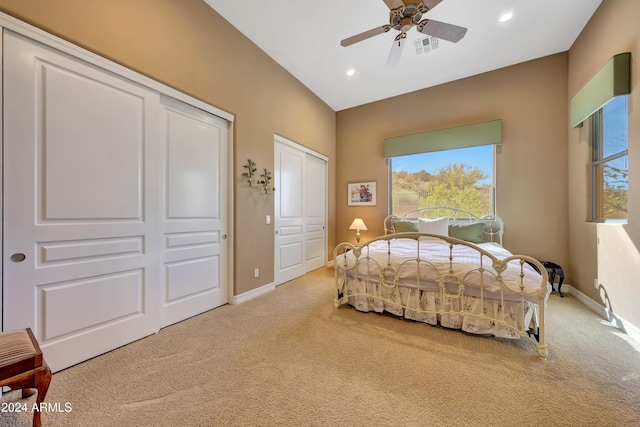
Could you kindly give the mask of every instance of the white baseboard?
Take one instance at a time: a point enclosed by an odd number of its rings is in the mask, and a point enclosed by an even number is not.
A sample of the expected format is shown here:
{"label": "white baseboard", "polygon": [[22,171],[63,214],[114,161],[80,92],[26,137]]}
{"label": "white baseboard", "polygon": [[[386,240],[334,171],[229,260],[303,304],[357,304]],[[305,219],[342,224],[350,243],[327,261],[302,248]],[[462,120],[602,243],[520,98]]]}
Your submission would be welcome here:
{"label": "white baseboard", "polygon": [[563,284],[563,291],[570,293],[578,299],[582,303],[593,311],[612,324],[623,331],[633,339],[640,343],[640,329],[634,325],[613,313],[610,309],[598,303],[586,295],[570,285]]}
{"label": "white baseboard", "polygon": [[271,283],[267,284],[255,289],[244,293],[239,295],[236,295],[230,298],[229,304],[240,304],[272,291],[275,290],[275,283]]}

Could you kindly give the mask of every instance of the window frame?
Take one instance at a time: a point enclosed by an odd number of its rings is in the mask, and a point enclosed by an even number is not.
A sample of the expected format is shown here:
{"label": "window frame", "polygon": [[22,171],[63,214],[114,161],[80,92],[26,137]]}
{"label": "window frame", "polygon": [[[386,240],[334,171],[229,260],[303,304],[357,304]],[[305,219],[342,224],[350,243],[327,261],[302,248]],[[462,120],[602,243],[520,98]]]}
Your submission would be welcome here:
{"label": "window frame", "polygon": [[[628,210],[626,218],[605,218],[603,215],[604,205],[601,201],[604,186],[603,183],[602,174],[598,172],[598,168],[617,159],[627,157],[627,166],[628,164],[628,135],[627,133],[626,148],[623,150],[603,157],[606,143],[604,133],[604,106],[591,115],[590,120],[590,136],[591,158],[590,166],[591,178],[591,204],[590,221],[598,223],[628,223]],[[622,95],[626,98],[627,130],[628,128],[628,95]],[[627,187],[630,179],[627,176]]]}

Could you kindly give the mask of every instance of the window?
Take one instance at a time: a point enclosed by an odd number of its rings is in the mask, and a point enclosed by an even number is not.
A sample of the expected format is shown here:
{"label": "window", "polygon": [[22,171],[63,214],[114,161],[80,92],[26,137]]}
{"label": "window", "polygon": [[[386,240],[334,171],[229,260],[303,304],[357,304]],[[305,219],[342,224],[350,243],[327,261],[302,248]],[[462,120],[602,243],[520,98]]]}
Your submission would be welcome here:
{"label": "window", "polygon": [[627,220],[628,166],[628,96],[617,96],[591,116],[592,176],[592,220],[596,221],[619,220]]}
{"label": "window", "polygon": [[410,211],[428,206],[457,208],[468,211],[480,217],[486,215],[492,214],[494,210],[494,144],[472,147],[402,156],[390,158],[391,214],[399,216]]}

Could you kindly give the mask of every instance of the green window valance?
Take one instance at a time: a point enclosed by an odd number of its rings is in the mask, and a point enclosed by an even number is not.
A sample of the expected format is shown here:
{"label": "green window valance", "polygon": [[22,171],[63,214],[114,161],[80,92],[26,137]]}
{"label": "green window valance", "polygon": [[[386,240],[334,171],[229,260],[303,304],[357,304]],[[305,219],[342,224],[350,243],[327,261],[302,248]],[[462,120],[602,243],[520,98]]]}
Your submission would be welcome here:
{"label": "green window valance", "polygon": [[609,59],[605,65],[593,75],[581,89],[571,98],[570,105],[570,123],[573,128],[580,126],[583,121],[589,117],[616,96],[629,94],[631,91],[631,53],[627,52],[616,55]]}
{"label": "green window valance", "polygon": [[387,158],[415,154],[485,145],[496,145],[502,143],[502,119],[495,120],[471,124],[402,136],[387,138],[384,141],[384,157]]}

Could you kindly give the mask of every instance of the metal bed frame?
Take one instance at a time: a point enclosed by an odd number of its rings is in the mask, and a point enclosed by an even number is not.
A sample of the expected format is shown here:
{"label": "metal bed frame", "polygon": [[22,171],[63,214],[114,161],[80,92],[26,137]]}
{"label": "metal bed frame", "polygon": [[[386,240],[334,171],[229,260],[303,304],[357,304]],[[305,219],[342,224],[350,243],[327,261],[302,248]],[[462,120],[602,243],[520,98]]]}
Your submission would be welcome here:
{"label": "metal bed frame", "polygon": [[[545,315],[546,303],[549,292],[548,274],[540,262],[534,258],[524,255],[513,255],[500,259],[477,245],[451,237],[416,232],[396,233],[394,225],[397,221],[416,221],[420,218],[427,218],[448,216],[450,225],[480,222],[485,224],[483,233],[486,242],[502,243],[503,227],[502,219],[494,215],[480,218],[462,210],[447,208],[428,208],[410,212],[400,217],[388,216],[384,222],[386,234],[361,245],[355,245],[349,242],[340,243],[334,250],[334,266],[337,291],[334,303],[336,309],[343,304],[352,304],[357,310],[356,300],[365,301],[376,306],[375,311],[387,311],[406,318],[437,316],[439,325],[444,318],[453,316],[494,325],[508,331],[509,337],[517,339],[527,337],[534,340],[539,358],[546,359],[548,352],[545,340]],[[420,247],[422,237],[435,238],[448,245],[449,258],[447,271],[440,271]],[[392,243],[398,238],[412,238],[417,240],[415,256],[398,263],[393,262]],[[399,296],[412,292],[426,293],[427,286],[436,300],[454,302],[450,304],[442,304],[438,307],[410,304]],[[419,275],[411,281],[404,280],[401,271],[414,266],[436,270],[438,277],[437,281],[422,282]],[[462,270],[456,263],[456,249],[462,245],[478,256],[478,264],[475,268]],[[485,310],[478,312],[471,312],[465,298],[470,298],[471,290],[464,282],[468,275],[479,274],[481,284],[472,296]],[[524,285],[525,271],[530,266],[539,271],[540,283],[534,290],[526,290]],[[487,311],[485,303],[505,308],[505,304],[514,303],[518,313],[511,312],[508,318],[504,310]],[[494,287],[497,282],[500,289],[499,293],[486,291],[485,276],[490,277]],[[511,269],[510,279],[503,276],[509,265]],[[518,275],[513,275],[514,267],[519,269]],[[380,246],[385,248],[385,253],[381,253]]]}

